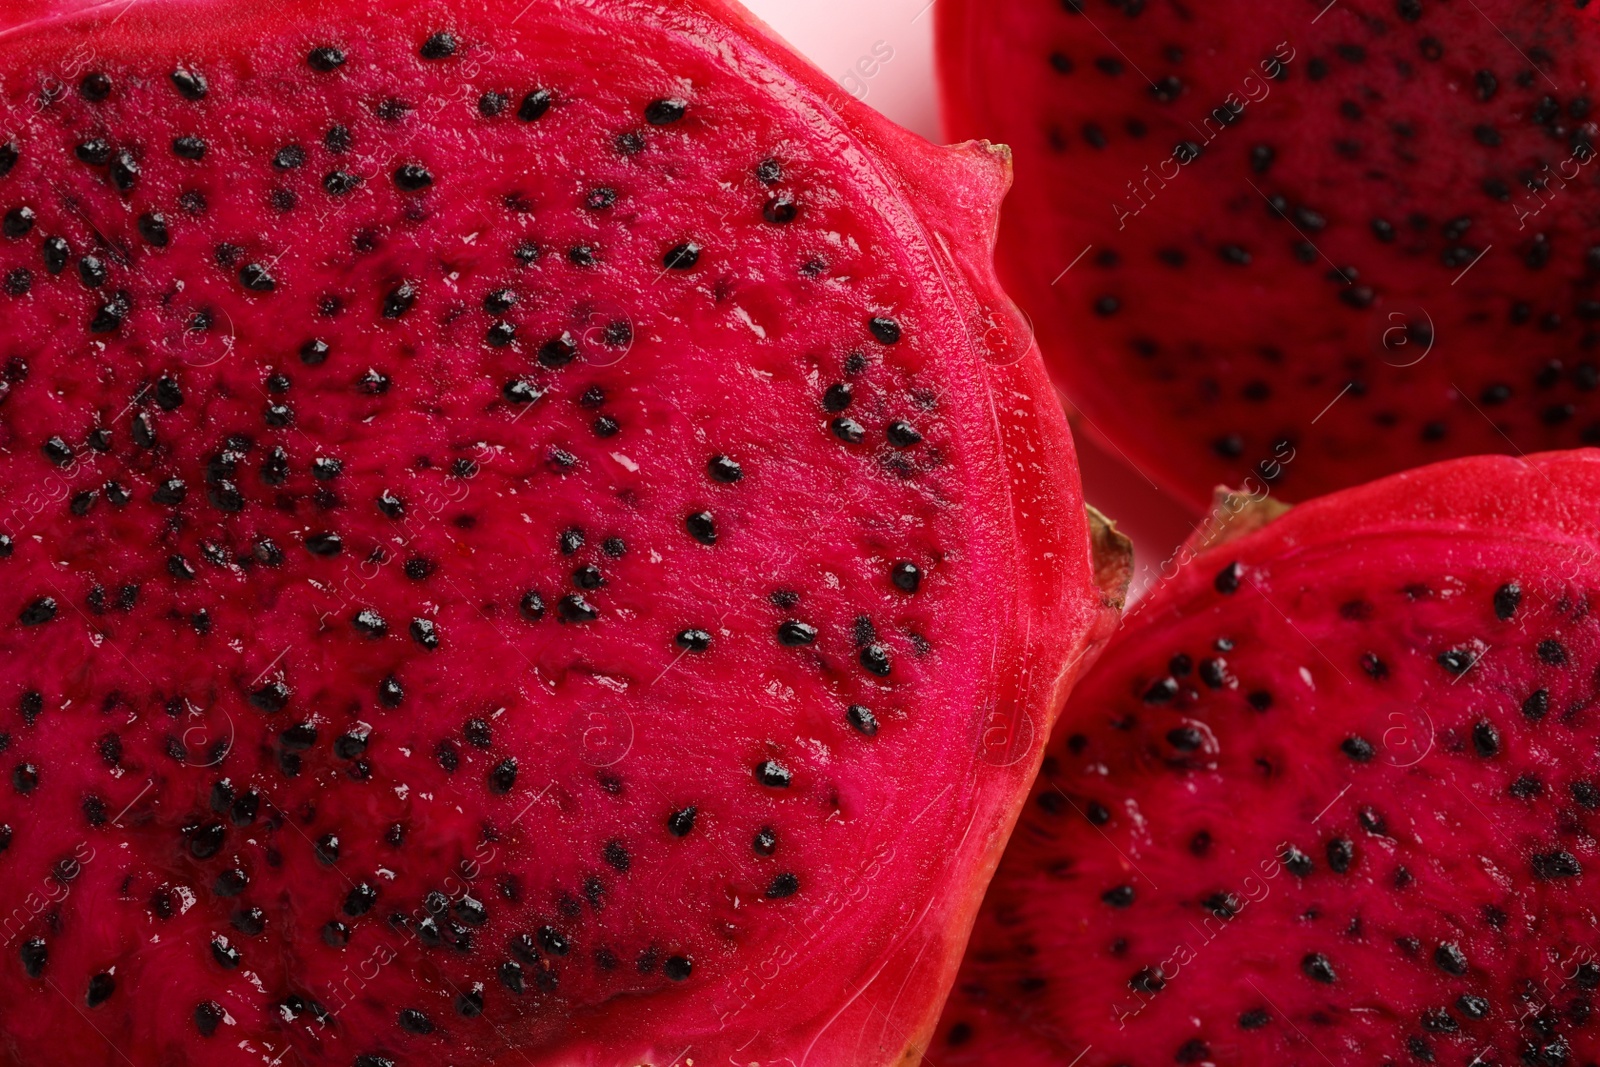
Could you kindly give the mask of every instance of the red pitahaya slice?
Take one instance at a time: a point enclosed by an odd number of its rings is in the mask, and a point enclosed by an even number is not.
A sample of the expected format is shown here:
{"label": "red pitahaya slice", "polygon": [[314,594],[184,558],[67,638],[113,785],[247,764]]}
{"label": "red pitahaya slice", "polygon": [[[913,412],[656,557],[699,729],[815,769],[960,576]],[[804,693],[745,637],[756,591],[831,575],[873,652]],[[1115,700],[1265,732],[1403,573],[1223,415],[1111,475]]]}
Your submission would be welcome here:
{"label": "red pitahaya slice", "polygon": [[[1149,1064],[1586,1064],[1600,1056],[1600,1022],[1590,1016],[1600,979],[1593,883],[1600,872],[1600,762],[1596,713],[1600,620],[1595,616],[1600,454],[1576,453],[1451,461],[1304,504],[1258,531],[1198,555],[1146,601],[1075,693],[1047,749],[1043,773],[993,883],[928,1061],[940,1067]],[[1250,526],[1257,510],[1226,501],[1227,533]]]}
{"label": "red pitahaya slice", "polygon": [[1600,443],[1600,361],[1593,352],[1600,313],[1600,236],[1593,171],[1596,12],[1582,3],[1542,5],[1500,0],[1302,0],[1258,9],[1139,0],[944,0],[936,8],[948,129],[1007,141],[1016,151],[1019,181],[1007,207],[1000,247],[1002,277],[1035,322],[1052,369],[1086,419],[1146,472],[1201,505],[1215,484],[1267,477],[1280,495],[1299,500],[1437,459]]}
{"label": "red pitahaya slice", "polygon": [[1,900],[0,1063],[33,1067],[86,1063],[374,1065],[888,1063],[922,1047],[1064,688],[1105,618],[1064,419],[987,265],[1006,156],[982,145],[937,151],[848,101],[735,7],[718,2],[385,3],[148,1],[15,14],[2,32],[0,308],[0,493]]}

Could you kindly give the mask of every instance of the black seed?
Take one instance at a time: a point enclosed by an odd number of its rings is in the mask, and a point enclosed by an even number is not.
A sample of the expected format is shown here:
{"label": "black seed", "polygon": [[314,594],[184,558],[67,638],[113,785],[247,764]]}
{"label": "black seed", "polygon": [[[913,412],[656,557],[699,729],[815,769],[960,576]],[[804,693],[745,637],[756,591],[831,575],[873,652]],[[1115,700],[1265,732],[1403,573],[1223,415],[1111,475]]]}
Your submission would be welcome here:
{"label": "black seed", "polygon": [[1204,734],[1196,727],[1187,725],[1174,728],[1167,732],[1166,741],[1180,752],[1191,752],[1201,748],[1204,743]]}
{"label": "black seed", "polygon": [[1547,665],[1554,666],[1563,666],[1567,661],[1567,654],[1565,648],[1559,641],[1552,639],[1544,639],[1539,642],[1536,651],[1541,661]]}
{"label": "black seed", "polygon": [[511,289],[497,289],[486,294],[483,302],[485,310],[492,315],[501,315],[516,305],[518,297]]}
{"label": "black seed", "polygon": [[1330,869],[1337,873],[1342,874],[1348,872],[1354,861],[1354,851],[1353,842],[1344,838],[1336,838],[1329,841],[1326,848],[1326,854]]}
{"label": "black seed", "polygon": [[1357,736],[1352,736],[1345,739],[1340,746],[1342,751],[1352,760],[1359,763],[1369,762],[1375,755],[1373,747],[1368,741]]}
{"label": "black seed", "polygon": [[314,845],[314,853],[319,862],[330,866],[337,862],[340,852],[340,842],[338,836],[333,833],[328,833],[321,836]]}
{"label": "black seed", "polygon": [[359,176],[344,171],[334,170],[325,175],[322,183],[326,192],[333,196],[343,196],[354,190],[361,182]]}
{"label": "black seed", "polygon": [[317,743],[317,727],[309,723],[297,723],[278,735],[278,741],[282,742],[284,748],[292,752],[303,752]]}
{"label": "black seed", "polygon": [[1420,1021],[1424,1030],[1433,1033],[1454,1033],[1459,1030],[1459,1026],[1445,1007],[1427,1009],[1422,1013]]}
{"label": "black seed", "polygon": [[430,171],[425,167],[419,164],[403,164],[393,172],[393,179],[397,187],[404,191],[419,191],[427,188],[433,184],[434,179]]}
{"label": "black seed", "polygon": [[37,787],[39,780],[39,769],[31,763],[22,763],[13,769],[12,780],[13,786],[18,794],[27,795],[33,792]]}
{"label": "black seed", "polygon": [[276,289],[276,281],[264,265],[252,263],[241,268],[238,275],[241,283],[246,289],[256,292],[270,292]]}
{"label": "black seed", "polygon": [[378,889],[369,883],[362,882],[351,888],[347,895],[342,909],[346,915],[352,917],[358,917],[365,914],[376,905],[378,897]]}
{"label": "black seed", "polygon": [[[91,166],[105,166],[109,161],[112,149],[110,144],[104,140],[96,138],[84,141],[77,144],[74,149],[74,154],[79,161]],[[176,141],[173,148],[176,150]]]}
{"label": "black seed", "polygon": [[686,981],[692,973],[692,962],[690,958],[683,956],[670,956],[663,962],[662,973],[670,980],[677,982]]}
{"label": "black seed", "polygon": [[181,95],[188,100],[197,101],[205,97],[209,85],[203,74],[197,71],[192,71],[180,66],[171,73],[170,80]]}
{"label": "black seed", "polygon": [[842,417],[832,420],[830,427],[835,436],[848,444],[859,444],[864,440],[865,430],[863,426],[854,420],[846,417]]}
{"label": "black seed", "polygon": [[599,616],[599,612],[583,596],[576,594],[570,594],[563,597],[558,604],[557,611],[559,617],[565,622],[586,622],[596,620]]}
{"label": "black seed", "polygon": [[1243,576],[1243,567],[1237,562],[1233,562],[1217,574],[1213,583],[1216,590],[1225,595],[1231,595],[1237,591]]}
{"label": "black seed", "polygon": [[1314,863],[1308,855],[1291,845],[1286,847],[1280,857],[1282,863],[1289,871],[1297,877],[1303,878],[1309,876],[1314,871]]}
{"label": "black seed", "polygon": [[1519,606],[1522,596],[1522,590],[1519,583],[1515,581],[1511,581],[1498,588],[1494,595],[1494,608],[1496,616],[1502,621],[1511,619]]}
{"label": "black seed", "polygon": [[517,113],[519,119],[524,122],[534,122],[548,112],[553,101],[552,94],[546,89],[537,89],[528,93],[522,100]]}
{"label": "black seed", "polygon": [[309,65],[315,70],[322,73],[330,73],[336,70],[346,62],[345,52],[334,46],[320,46],[311,50],[307,59]]}
{"label": "black seed", "polygon": [[686,271],[692,269],[698,262],[702,247],[693,241],[680,244],[669,250],[663,257],[663,265],[670,270]]}
{"label": "black seed", "polygon": [[357,611],[352,617],[351,622],[356,630],[368,638],[375,640],[386,636],[388,632],[386,622],[379,613],[372,609],[366,608]]}
{"label": "black seed", "polygon": [[152,494],[152,501],[167,506],[178,506],[187,498],[187,485],[182,479],[171,478],[160,482]]}
{"label": "black seed", "polygon": [[752,844],[754,851],[760,856],[771,856],[777,849],[777,840],[775,832],[771,826],[761,828],[754,837]]}
{"label": "black seed", "polygon": [[1135,901],[1135,889],[1130,885],[1120,885],[1102,893],[1101,898],[1104,903],[1117,908],[1127,908]]}
{"label": "black seed", "polygon": [[1535,875],[1542,880],[1552,880],[1582,875],[1582,867],[1577,858],[1570,853],[1562,850],[1552,852],[1535,854],[1532,858],[1532,868]]}
{"label": "black seed", "polygon": [[306,162],[306,153],[302,146],[295,144],[289,144],[280,148],[273,158],[272,165],[278,170],[292,170],[300,167]]}
{"label": "black seed", "polygon": [[1470,1019],[1480,1020],[1488,1016],[1490,1011],[1490,1005],[1488,1001],[1481,997],[1468,994],[1464,994],[1457,1000],[1456,1005],[1459,1010]]}
{"label": "black seed", "polygon": [[95,1008],[111,997],[115,991],[116,985],[115,979],[111,974],[103,972],[92,976],[89,981],[86,996],[86,1005],[90,1008]]}
{"label": "black seed", "polygon": [[799,882],[797,877],[794,873],[785,872],[774,877],[765,890],[765,896],[769,899],[782,899],[795,895],[799,890]]}
{"label": "black seed", "polygon": [[426,60],[440,60],[450,57],[457,51],[458,42],[455,36],[450,31],[440,31],[430,36],[422,45],[419,50],[420,56]]}
{"label": "black seed", "polygon": [[23,609],[19,615],[19,622],[24,626],[37,626],[48,622],[54,619],[57,613],[57,604],[54,598],[47,596],[43,596],[35,599]]}
{"label": "black seed", "polygon": [[48,961],[48,948],[45,942],[39,938],[33,938],[23,943],[19,952],[23,968],[27,976],[31,978],[37,978],[42,975]]}
{"label": "black seed", "polygon": [[1312,953],[1302,957],[1301,968],[1305,975],[1315,981],[1326,984],[1332,984],[1336,978],[1336,974],[1329,960],[1320,953]]}
{"label": "black seed", "polygon": [[867,737],[874,737],[879,729],[879,723],[877,718],[871,710],[862,705],[849,705],[846,711],[846,717],[851,726],[858,732]]}
{"label": "black seed", "polygon": [[538,354],[539,362],[546,367],[557,368],[568,365],[576,359],[579,353],[575,341],[569,333],[564,333],[542,344]]}
{"label": "black seed", "polygon": [[305,541],[305,547],[313,554],[318,556],[329,557],[341,554],[343,546],[342,539],[339,534],[332,532],[322,532],[309,535]]}
{"label": "black seed", "polygon": [[1541,689],[1532,693],[1524,701],[1521,707],[1522,714],[1531,722],[1537,722],[1543,719],[1548,712],[1549,706],[1548,690]]}
{"label": "black seed", "polygon": [[1248,1030],[1259,1029],[1269,1024],[1271,1020],[1270,1014],[1265,1009],[1254,1009],[1242,1012],[1238,1019],[1238,1024],[1241,1029]]}
{"label": "black seed", "polygon": [[1476,659],[1469,650],[1458,649],[1445,651],[1437,655],[1438,664],[1453,675],[1460,675],[1470,668]]}
{"label": "black seed", "polygon": [[711,634],[704,630],[691,628],[679,632],[675,638],[676,645],[684,651],[697,653],[706,651],[710,646],[712,639]]}
{"label": "black seed", "polygon": [[382,316],[386,319],[396,320],[403,317],[414,307],[418,294],[416,287],[409,281],[405,281],[392,288],[385,297],[382,308]]}
{"label": "black seed", "polygon": [[713,515],[708,511],[700,511],[687,516],[685,520],[685,527],[690,536],[703,545],[711,546],[717,543],[717,530]]}
{"label": "black seed", "polygon": [[896,420],[887,427],[886,435],[890,444],[898,448],[909,448],[921,443],[924,436],[909,423],[902,420]]}
{"label": "black seed", "polygon": [[223,897],[232,897],[240,895],[249,885],[248,875],[241,869],[229,869],[218,876],[214,884],[213,889],[216,894]]}
{"label": "black seed", "polygon": [[684,116],[688,102],[675,98],[664,98],[652,101],[644,110],[644,118],[652,126],[665,126],[677,122]]}
{"label": "black seed", "polygon": [[36,216],[32,208],[25,206],[11,209],[0,222],[0,233],[9,238],[17,239],[27,235],[34,227]]}
{"label": "black seed", "polygon": [[1590,811],[1600,810],[1600,789],[1594,782],[1581,780],[1573,782],[1570,788],[1571,795],[1576,803],[1583,808]]}
{"label": "black seed", "polygon": [[869,644],[860,651],[859,660],[863,668],[869,672],[880,677],[887,677],[891,672],[891,663],[888,651],[878,644]]}
{"label": "black seed", "polygon": [[1165,988],[1166,983],[1160,967],[1146,967],[1133,975],[1128,982],[1129,988],[1141,993],[1152,994],[1158,993]]}
{"label": "black seed", "polygon": [[384,489],[376,499],[376,504],[381,513],[392,520],[399,520],[405,516],[405,503],[390,490]]}
{"label": "black seed", "polygon": [[286,706],[290,693],[288,687],[281,682],[273,681],[264,684],[251,693],[250,702],[258,709],[268,713],[280,711]]}
{"label": "black seed", "polygon": [[397,1021],[400,1027],[410,1033],[421,1035],[432,1034],[434,1026],[424,1013],[419,1010],[407,1008],[398,1013]]}
{"label": "black seed", "polygon": [[667,824],[670,833],[676,837],[684,837],[693,830],[697,813],[697,807],[691,806],[671,813],[668,817]]}
{"label": "black seed", "polygon": [[625,846],[618,840],[611,840],[604,845],[602,851],[602,858],[608,865],[619,872],[625,872],[629,870],[631,861]]}
{"label": "black seed", "polygon": [[754,772],[757,781],[762,785],[774,788],[788,788],[792,780],[792,774],[784,765],[772,760],[766,760],[756,765]]}
{"label": "black seed", "polygon": [[75,455],[72,449],[60,436],[52,436],[45,441],[41,448],[44,455],[55,465],[59,467],[69,464]]}
{"label": "black seed", "polygon": [[415,642],[430,651],[437,648],[440,643],[436,626],[430,619],[416,618],[410,623],[409,632]]}
{"label": "black seed", "polygon": [[823,406],[826,411],[834,413],[846,410],[852,402],[853,387],[849,384],[843,382],[831,384],[824,394],[823,401]]}
{"label": "black seed", "polygon": [[708,474],[713,480],[727,484],[735,483],[741,480],[743,476],[743,471],[739,463],[727,456],[718,454],[712,457],[708,462]]}
{"label": "black seed", "polygon": [[1537,777],[1525,773],[1519,777],[1508,786],[1508,793],[1518,799],[1531,799],[1543,794],[1543,784]]}
{"label": "black seed", "polygon": [[501,114],[509,104],[509,98],[504,94],[493,91],[489,91],[482,94],[478,101],[478,109],[481,115],[486,118],[492,118]]}
{"label": "black seed", "polygon": [[353,139],[350,131],[347,127],[340,125],[335,125],[328,130],[324,136],[324,145],[329,152],[337,155],[349,151],[353,143]]}
{"label": "black seed", "polygon": [[788,646],[810,645],[815,642],[817,635],[816,629],[808,624],[795,620],[789,620],[780,624],[777,630],[778,641],[782,644]]}
{"label": "black seed", "polygon": [[[110,77],[102,72],[92,72],[85,75],[81,81],[79,87],[80,94],[87,100],[91,102],[101,102],[109,96],[113,87]],[[4,176],[4,170],[0,168],[0,176]]]}
{"label": "black seed", "polygon": [[1176,680],[1170,677],[1164,677],[1152,683],[1145,691],[1142,697],[1143,702],[1150,704],[1159,704],[1171,701],[1177,694],[1180,688]]}
{"label": "black seed", "polygon": [[543,599],[537,591],[529,590],[523,595],[519,604],[519,609],[523,617],[529,621],[537,622],[544,616],[545,606]]}
{"label": "black seed", "polygon": [[517,775],[517,761],[512,757],[508,757],[495,766],[488,776],[488,784],[491,792],[498,794],[508,793],[514,787]]}
{"label": "black seed", "polygon": [[[490,347],[501,348],[511,345],[516,340],[516,326],[501,320],[491,325],[486,332],[485,341]],[[508,400],[517,403],[530,403],[543,394],[530,383],[516,378],[505,386],[503,390]]]}
{"label": "black seed", "polygon": [[884,317],[874,317],[869,320],[868,325],[869,330],[875,339],[885,345],[893,345],[899,342],[903,333],[897,321]]}
{"label": "black seed", "polygon": [[398,707],[404,699],[404,689],[398,679],[391,675],[386,677],[379,685],[378,694],[380,702],[389,707]]}
{"label": "black seed", "polygon": [[1493,723],[1485,719],[1474,724],[1472,735],[1474,746],[1479,756],[1485,758],[1495,757],[1501,749],[1501,738],[1498,730]]}
{"label": "black seed", "polygon": [[1449,974],[1459,977],[1467,975],[1469,967],[1468,961],[1457,943],[1442,943],[1438,946],[1434,955],[1435,964],[1442,970]]}

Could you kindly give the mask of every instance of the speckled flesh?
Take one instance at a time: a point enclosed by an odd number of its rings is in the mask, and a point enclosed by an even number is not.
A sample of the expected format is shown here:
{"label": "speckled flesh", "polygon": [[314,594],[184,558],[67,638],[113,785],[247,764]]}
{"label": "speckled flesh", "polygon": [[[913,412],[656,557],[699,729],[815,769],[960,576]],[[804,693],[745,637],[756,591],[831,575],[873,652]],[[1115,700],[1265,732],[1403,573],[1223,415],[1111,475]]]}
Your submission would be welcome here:
{"label": "speckled flesh", "polygon": [[143,0],[94,7],[0,4],[0,835],[0,1063],[476,1067],[722,1063],[880,1065],[918,1056],[1060,700],[1111,611],[1094,575],[1071,443],[1040,364],[988,264],[1008,157],[985,145],[935,149],[845,99],[740,10],[718,2],[266,3]]}
{"label": "speckled flesh", "polygon": [[1047,748],[1042,775],[1004,856],[926,1062],[943,1067],[1349,1064],[1584,1065],[1600,1055],[1593,1001],[1600,986],[1594,884],[1600,869],[1600,725],[1597,720],[1600,459],[1593,451],[1451,461],[1309,502],[1262,528],[1191,559],[1132,613],[1127,626],[1076,689]]}
{"label": "speckled flesh", "polygon": [[999,250],[1001,279],[1034,321],[1049,366],[1076,409],[1149,477],[1199,508],[1216,484],[1270,483],[1277,498],[1296,501],[1446,458],[1599,445],[1600,196],[1596,194],[1597,9],[1590,5],[1442,0],[1302,0],[1270,5],[1128,0],[941,0],[936,6],[942,98],[949,135],[1004,140],[1016,151],[1017,185],[1007,204]]}

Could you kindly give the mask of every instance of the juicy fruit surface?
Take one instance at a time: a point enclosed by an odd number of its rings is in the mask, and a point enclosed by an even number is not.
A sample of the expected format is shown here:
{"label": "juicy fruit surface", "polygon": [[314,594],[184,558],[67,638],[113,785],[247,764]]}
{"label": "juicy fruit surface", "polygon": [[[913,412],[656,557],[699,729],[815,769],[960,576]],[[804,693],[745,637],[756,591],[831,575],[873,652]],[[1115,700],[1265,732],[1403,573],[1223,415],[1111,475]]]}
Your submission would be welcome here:
{"label": "juicy fruit surface", "polygon": [[1144,605],[1075,692],[1047,749],[1044,771],[994,881],[928,1060],[941,1065],[1390,1063],[1517,1064],[1546,1067],[1593,1062],[1600,1048],[1592,1007],[1600,979],[1594,936],[1600,780],[1595,713],[1600,630],[1594,614],[1599,464],[1592,454],[1450,462],[1303,505],[1260,532],[1201,557]]}
{"label": "juicy fruit surface", "polygon": [[[1012,487],[1017,439],[1035,464],[1071,464],[1070,443],[1032,364],[985,368],[964,329],[968,282],[932,251],[865,127],[847,125],[810,95],[814,86],[722,7],[548,4],[509,8],[151,3],[46,19],[5,32],[0,331],[0,534],[0,842],[2,1062],[404,1064],[709,1062],[728,1053],[878,1063],[914,1040],[950,971],[905,972],[898,952],[954,961],[990,839],[1003,832],[1038,751],[984,762],[984,715],[1051,711],[1054,669],[1031,689],[998,671],[1026,648],[1015,627],[1051,604],[1033,651],[1054,666],[1094,607],[1076,490]],[[918,147],[915,158],[993,209],[1000,166]],[[1018,562],[1012,493],[1060,542],[1055,564]]]}
{"label": "juicy fruit surface", "polygon": [[1197,8],[1164,0],[1066,0],[939,6],[946,120],[953,134],[1003,139],[1016,150],[1018,179],[1001,237],[1002,278],[1033,319],[1052,368],[1074,405],[1141,468],[1198,504],[1215,485],[1262,477],[1294,501],[1449,456],[1573,447],[1600,442],[1600,364],[1594,352],[1600,309],[1600,239],[1594,181],[1595,12],[1581,5],[1395,0]]}

